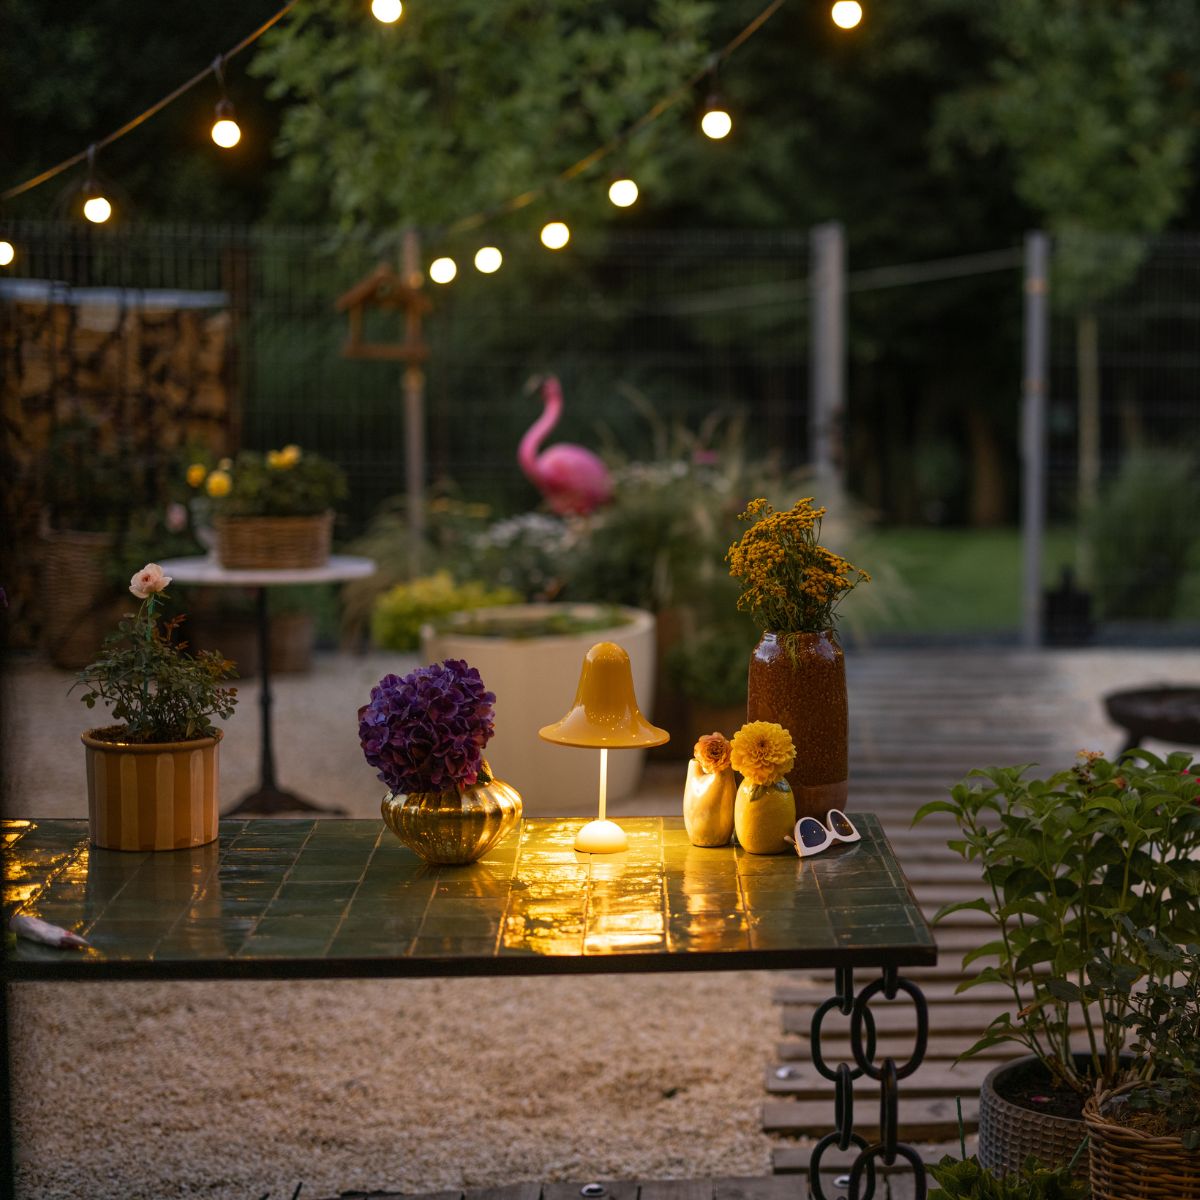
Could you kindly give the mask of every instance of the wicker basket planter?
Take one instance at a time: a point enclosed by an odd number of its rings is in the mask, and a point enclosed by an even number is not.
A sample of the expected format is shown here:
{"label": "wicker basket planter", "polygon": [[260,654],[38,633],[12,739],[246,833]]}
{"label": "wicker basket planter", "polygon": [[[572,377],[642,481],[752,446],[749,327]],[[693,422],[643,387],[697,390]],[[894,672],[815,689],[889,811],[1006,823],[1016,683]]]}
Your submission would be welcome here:
{"label": "wicker basket planter", "polygon": [[59,531],[44,529],[40,538],[40,573],[42,584],[39,595],[39,606],[42,612],[41,643],[56,667],[70,669],[83,667],[95,658],[105,635],[112,628],[114,612],[126,607],[114,592],[105,571],[116,546],[116,535],[105,532]]}
{"label": "wicker basket planter", "polygon": [[214,520],[217,558],[226,569],[298,569],[324,566],[330,556],[334,513],[330,510],[317,515],[278,517],[251,516],[241,517],[219,517]]}
{"label": "wicker basket planter", "polygon": [[[1038,1060],[1032,1055],[1026,1055],[992,1069],[985,1078],[980,1091],[978,1158],[982,1165],[999,1174],[1017,1172],[1031,1153],[1044,1165],[1065,1165],[1070,1162],[1087,1134],[1083,1120],[1060,1117],[1029,1109],[1008,1101],[997,1090],[997,1083],[1027,1068]],[[1081,1180],[1087,1179],[1088,1153],[1086,1147],[1077,1159],[1073,1176]]]}
{"label": "wicker basket planter", "polygon": [[1152,1136],[1119,1123],[1109,1113],[1113,1103],[1138,1084],[1132,1084],[1088,1099],[1084,1108],[1084,1123],[1090,1138],[1090,1181],[1093,1200],[1200,1200],[1200,1151],[1186,1151],[1178,1137]]}

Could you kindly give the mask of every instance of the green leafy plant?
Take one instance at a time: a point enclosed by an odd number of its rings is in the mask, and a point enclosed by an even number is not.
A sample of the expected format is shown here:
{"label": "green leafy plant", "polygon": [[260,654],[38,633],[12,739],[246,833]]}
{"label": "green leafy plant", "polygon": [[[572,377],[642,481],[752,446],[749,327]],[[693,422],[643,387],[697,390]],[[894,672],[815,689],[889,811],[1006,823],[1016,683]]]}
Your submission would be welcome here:
{"label": "green leafy plant", "polygon": [[134,576],[129,590],[143,601],[136,614],[121,619],[117,631],[106,638],[101,655],[79,673],[75,686],[86,688],[81,698],[90,710],[100,701],[122,725],[96,734],[114,741],[145,743],[186,741],[215,735],[211,717],[231,717],[236,703],[236,689],[220,686],[235,673],[235,665],[213,650],[193,656],[185,653],[187,644],[173,640],[181,616],[160,624],[156,613],[169,580],[155,564],[149,564]]}
{"label": "green leafy plant", "polygon": [[[1054,1084],[1084,1095],[1099,1081],[1109,1087],[1119,1080],[1130,994],[1102,988],[1086,975],[1089,963],[1102,959],[1154,980],[1166,970],[1132,930],[1151,929],[1173,944],[1200,938],[1200,783],[1190,772],[1190,756],[1180,751],[1162,759],[1138,749],[1113,764],[1097,753],[1082,753],[1076,766],[1043,779],[1025,779],[1025,767],[978,769],[952,789],[950,799],[931,802],[916,812],[914,824],[938,812],[952,815],[963,834],[948,846],[982,870],[984,894],[975,900],[942,906],[935,921],[961,910],[981,911],[995,922],[997,937],[965,954],[963,966],[994,958],[958,987],[960,992],[983,983],[1000,983],[1011,991],[1015,1008],[993,1019],[982,1038],[963,1054],[964,1059],[998,1043],[1017,1042],[1038,1057]],[[1072,1026],[1085,1029],[1084,1041],[1073,1045]],[[1077,1064],[1073,1051],[1082,1051],[1086,1065]]]}
{"label": "green leafy plant", "polygon": [[[618,627],[629,623],[629,618],[617,607],[604,607],[595,612],[578,610],[572,604],[546,605],[544,610],[533,613],[517,610],[510,614],[501,613],[473,617],[453,622],[453,632],[467,636],[503,638],[524,640],[545,637],[570,636]],[[440,622],[441,629],[449,628],[448,622]]]}
{"label": "green leafy plant", "polygon": [[[1149,929],[1138,929],[1124,913],[1118,918],[1127,936],[1140,942],[1148,970],[1120,962],[1103,952],[1089,967],[1089,977],[1104,995],[1119,999],[1127,1011],[1109,1014],[1109,1019],[1134,1036],[1128,1047],[1137,1058],[1138,1073],[1148,1084],[1130,1089],[1122,1098],[1131,1113],[1125,1122],[1156,1136],[1179,1135],[1185,1149],[1200,1150],[1200,945],[1175,946]],[[1111,1108],[1105,1111],[1111,1119],[1117,1115]]]}
{"label": "green leafy plant", "polygon": [[747,665],[755,640],[753,630],[710,627],[694,638],[684,638],[671,648],[666,659],[670,677],[682,694],[694,700],[719,708],[744,704],[747,690]]}
{"label": "green leafy plant", "polygon": [[373,641],[379,648],[407,652],[419,647],[421,625],[450,613],[479,608],[517,603],[522,597],[511,588],[489,589],[477,581],[457,584],[448,571],[439,571],[434,574],[398,584],[377,598],[371,618],[371,630]]}
{"label": "green leafy plant", "polygon": [[264,454],[244,450],[227,466],[220,465],[205,476],[192,475],[213,503],[213,515],[226,517],[267,516],[279,517],[317,515],[331,508],[347,495],[345,475],[339,467],[318,455],[292,445]]}
{"label": "green leafy plant", "polygon": [[1019,1171],[998,1179],[973,1156],[961,1160],[945,1155],[937,1165],[929,1167],[929,1173],[939,1186],[929,1191],[929,1200],[1085,1200],[1091,1194],[1088,1184],[1072,1180],[1070,1165],[1054,1169],[1042,1167],[1031,1156]]}

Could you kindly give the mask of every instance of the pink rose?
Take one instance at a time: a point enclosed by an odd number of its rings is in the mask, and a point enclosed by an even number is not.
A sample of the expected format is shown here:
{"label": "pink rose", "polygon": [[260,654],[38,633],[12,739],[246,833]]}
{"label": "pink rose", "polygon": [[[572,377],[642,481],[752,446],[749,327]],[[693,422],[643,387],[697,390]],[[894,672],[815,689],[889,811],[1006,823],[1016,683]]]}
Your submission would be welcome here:
{"label": "pink rose", "polygon": [[165,517],[165,523],[168,530],[173,533],[180,533],[186,528],[188,520],[188,510],[184,505],[178,502],[173,502],[167,506]]}
{"label": "pink rose", "polygon": [[150,563],[145,566],[131,578],[129,591],[139,599],[146,599],[149,595],[161,592],[171,583],[171,577],[165,575],[160,566],[154,563]]}

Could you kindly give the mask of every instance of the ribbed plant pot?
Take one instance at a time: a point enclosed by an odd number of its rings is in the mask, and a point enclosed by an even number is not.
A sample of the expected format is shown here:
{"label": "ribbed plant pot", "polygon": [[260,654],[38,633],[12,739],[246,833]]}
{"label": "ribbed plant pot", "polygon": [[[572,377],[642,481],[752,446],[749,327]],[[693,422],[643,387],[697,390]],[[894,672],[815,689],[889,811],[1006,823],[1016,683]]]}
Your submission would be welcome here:
{"label": "ribbed plant pot", "polygon": [[184,849],[208,844],[218,837],[218,747],[222,735],[180,742],[135,744],[115,742],[94,736],[100,730],[91,730],[81,735],[85,749],[88,793],[90,841],[99,848],[128,851],[147,851]]}
{"label": "ribbed plant pot", "polygon": [[[1056,1116],[1021,1106],[1006,1099],[997,1091],[997,1086],[1037,1061],[1034,1055],[1026,1055],[993,1068],[984,1079],[980,1093],[978,1144],[978,1158],[981,1164],[1000,1175],[1018,1171],[1028,1156],[1033,1155],[1044,1165],[1057,1167],[1069,1164],[1087,1133],[1083,1120]],[[1086,1147],[1076,1160],[1073,1177],[1080,1180],[1088,1179],[1089,1161]]]}

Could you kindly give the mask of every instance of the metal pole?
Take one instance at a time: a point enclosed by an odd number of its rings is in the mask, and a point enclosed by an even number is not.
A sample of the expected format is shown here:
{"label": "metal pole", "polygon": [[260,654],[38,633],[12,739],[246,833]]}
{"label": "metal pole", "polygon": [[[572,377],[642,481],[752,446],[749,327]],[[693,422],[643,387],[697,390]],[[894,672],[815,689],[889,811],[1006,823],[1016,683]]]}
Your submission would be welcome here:
{"label": "metal pole", "polygon": [[1050,240],[1044,232],[1030,232],[1025,237],[1024,299],[1024,361],[1021,438],[1022,454],[1022,541],[1023,549],[1022,644],[1028,647],[1037,647],[1042,642],[1042,549],[1046,504],[1046,466],[1045,433],[1048,369]]}
{"label": "metal pole", "polygon": [[[409,363],[404,369],[402,387],[404,414],[405,448],[406,505],[410,539],[409,552],[409,570],[412,577],[420,574],[426,524],[425,501],[425,418],[424,409],[425,373],[417,363]],[[402,271],[405,280],[411,287],[420,287],[424,281],[420,266],[420,250],[418,234],[413,228],[404,231]]]}
{"label": "metal pole", "polygon": [[840,485],[843,466],[841,426],[845,403],[846,353],[845,311],[846,301],[845,273],[846,261],[844,231],[840,222],[829,222],[812,228],[810,235],[810,300],[811,310],[809,426],[809,462],[818,480]]}

